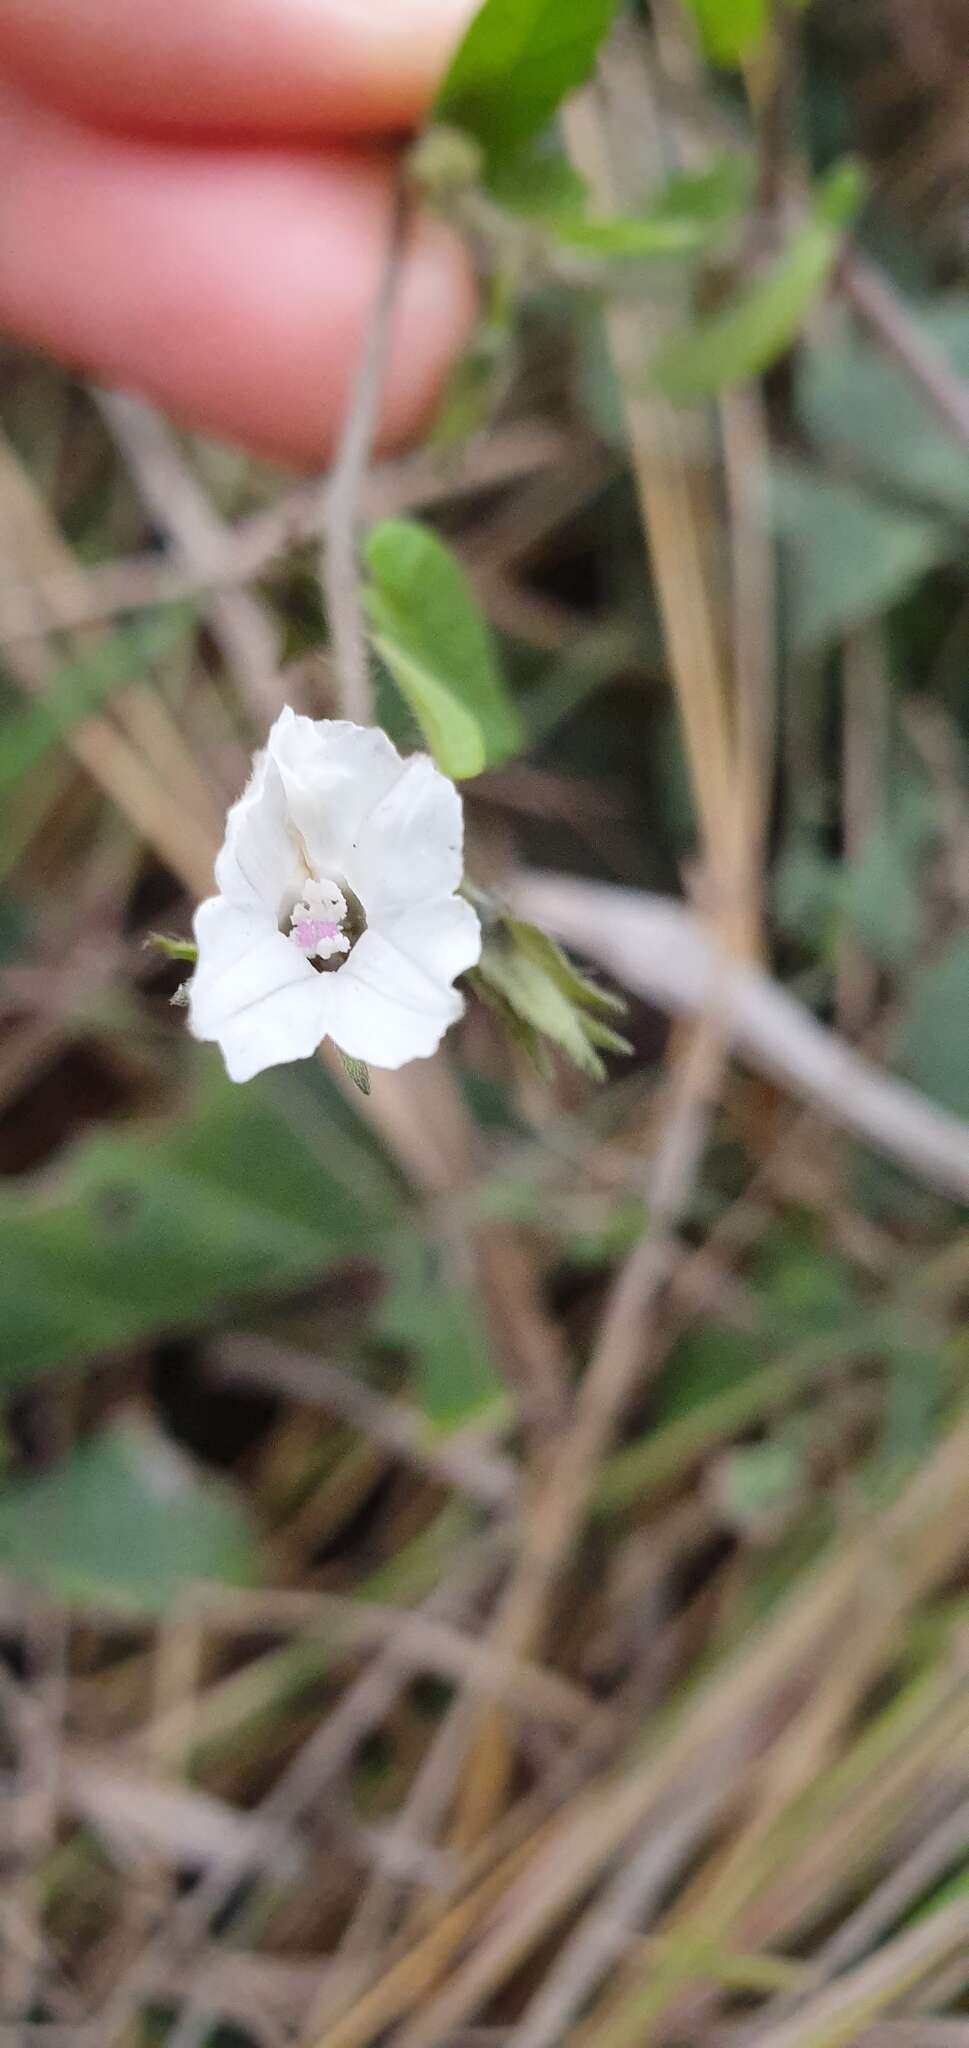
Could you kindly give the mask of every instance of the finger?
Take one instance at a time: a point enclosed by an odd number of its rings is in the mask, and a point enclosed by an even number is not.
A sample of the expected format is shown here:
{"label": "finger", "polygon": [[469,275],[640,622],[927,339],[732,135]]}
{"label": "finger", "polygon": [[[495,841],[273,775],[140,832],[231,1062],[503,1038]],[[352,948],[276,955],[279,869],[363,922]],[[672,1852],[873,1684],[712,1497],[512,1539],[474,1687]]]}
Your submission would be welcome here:
{"label": "finger", "polygon": [[165,0],[161,5],[135,0],[0,0],[0,69],[23,88],[74,113],[119,126],[260,134],[345,133],[408,125],[423,111],[473,5],[473,0]]}
{"label": "finger", "polygon": [[[41,346],[100,379],[142,390],[182,420],[284,458],[318,462],[332,446],[385,252],[392,172],[380,158],[162,146],[94,133],[10,99],[0,106],[0,327],[23,341]],[[473,314],[473,291],[463,250],[440,223],[422,220],[415,228],[404,259],[380,435],[385,445],[411,436],[430,407]]]}

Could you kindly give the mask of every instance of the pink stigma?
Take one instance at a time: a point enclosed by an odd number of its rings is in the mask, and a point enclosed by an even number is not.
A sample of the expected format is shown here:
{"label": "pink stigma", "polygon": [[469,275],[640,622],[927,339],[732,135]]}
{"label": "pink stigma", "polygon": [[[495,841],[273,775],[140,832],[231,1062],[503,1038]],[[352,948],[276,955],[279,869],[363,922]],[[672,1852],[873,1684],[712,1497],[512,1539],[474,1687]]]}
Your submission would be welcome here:
{"label": "pink stigma", "polygon": [[322,941],[330,941],[338,937],[338,925],[335,921],[308,920],[297,923],[294,929],[293,936],[297,944],[301,949],[309,951],[313,949]]}

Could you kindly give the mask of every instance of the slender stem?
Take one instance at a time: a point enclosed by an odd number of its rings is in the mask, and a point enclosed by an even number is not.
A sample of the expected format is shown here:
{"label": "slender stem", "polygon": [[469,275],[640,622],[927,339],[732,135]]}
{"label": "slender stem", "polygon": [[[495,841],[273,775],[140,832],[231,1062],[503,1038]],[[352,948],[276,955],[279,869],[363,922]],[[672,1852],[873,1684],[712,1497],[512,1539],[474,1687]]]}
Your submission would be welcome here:
{"label": "slender stem", "polygon": [[335,461],[325,483],[321,521],[324,539],[320,573],[343,715],[359,723],[369,723],[373,714],[372,689],[360,598],[357,551],[358,507],[370,457],[385,374],[408,215],[408,194],[404,172],[399,172],[394,190],[386,252],[376,296],[366,325]]}

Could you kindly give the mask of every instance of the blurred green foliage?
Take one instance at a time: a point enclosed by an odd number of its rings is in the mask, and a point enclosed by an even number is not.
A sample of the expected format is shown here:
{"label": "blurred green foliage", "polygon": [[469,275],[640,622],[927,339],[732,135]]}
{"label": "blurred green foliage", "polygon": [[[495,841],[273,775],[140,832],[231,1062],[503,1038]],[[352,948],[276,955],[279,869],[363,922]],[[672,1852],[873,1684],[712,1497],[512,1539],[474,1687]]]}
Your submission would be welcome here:
{"label": "blurred green foliage", "polygon": [[598,47],[614,13],[618,0],[488,0],[476,11],[453,57],[435,102],[434,117],[472,135],[481,144],[487,159],[506,161],[539,135],[565,96],[591,71]]}
{"label": "blurred green foliage", "polygon": [[0,1555],[7,1571],[69,1604],[91,1602],[137,1613],[161,1614],[190,1586],[205,1581],[244,1586],[256,1579],[259,1555],[255,1534],[242,1500],[228,1481],[198,1474],[187,1457],[144,1419],[128,1418],[110,1425],[73,1450],[55,1471],[8,1485],[0,1494]]}
{"label": "blurred green foliage", "polygon": [[183,1330],[246,1300],[273,1295],[323,1273],[364,1246],[375,1249],[395,1213],[377,1161],[356,1150],[346,1130],[337,1149],[315,1143],[311,1132],[279,1114],[271,1082],[235,1089],[211,1060],[197,1059],[195,1105],[185,1104],[178,1115],[128,1130],[98,1132],[73,1153],[62,1173],[26,1193],[0,1182],[0,1225],[4,1250],[0,1273],[0,1387],[21,1386],[39,1373],[123,1349],[152,1332]]}

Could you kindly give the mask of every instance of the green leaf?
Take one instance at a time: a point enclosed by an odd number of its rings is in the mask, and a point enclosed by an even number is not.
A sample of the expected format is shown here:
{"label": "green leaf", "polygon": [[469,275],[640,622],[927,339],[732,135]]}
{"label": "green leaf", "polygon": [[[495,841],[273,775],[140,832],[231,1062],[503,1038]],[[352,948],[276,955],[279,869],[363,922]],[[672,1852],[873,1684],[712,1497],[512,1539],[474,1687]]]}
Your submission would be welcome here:
{"label": "green leaf", "polygon": [[[751,181],[749,162],[737,156],[726,156],[704,173],[675,175],[668,180],[651,205],[640,213],[598,217],[588,214],[584,189],[556,200],[547,194],[544,206],[533,210],[561,246],[607,259],[623,260],[695,253],[706,246],[714,235],[739,217],[749,196]],[[491,181],[492,191],[499,197],[500,183],[496,175]],[[563,160],[562,168],[569,173],[570,167]]]}
{"label": "green leaf", "polygon": [[75,1449],[58,1469],[0,1489],[0,1554],[5,1572],[68,1602],[108,1604],[123,1610],[162,1612],[191,1584],[203,1581],[237,1585],[253,1582],[258,1571],[256,1540],[242,1505],[228,1482],[200,1474],[190,1459],[147,1421],[133,1419],[112,1425]]}
{"label": "green leaf", "polygon": [[172,652],[192,626],[194,613],[183,606],[170,608],[130,628],[117,628],[92,654],[58,669],[44,694],[0,722],[0,795],[8,792],[81,722],[99,707],[110,694],[142,675],[145,669]]}
{"label": "green leaf", "polygon": [[790,640],[795,651],[819,650],[896,602],[932,566],[958,551],[958,537],[941,522],[901,511],[859,489],[793,462],[775,462],[771,490],[772,508],[776,529],[791,543],[788,603]]}
{"label": "green leaf", "polygon": [[192,963],[196,962],[198,957],[198,946],[193,940],[183,939],[156,931],[148,931],[144,942],[146,949],[156,950],[169,959]]}
{"label": "green leaf", "polygon": [[931,1097],[957,1114],[969,1119],[969,934],[963,934],[930,966],[921,973],[914,987],[900,1033],[899,1060],[908,1077]]}
{"label": "green leaf", "polygon": [[[847,462],[858,476],[916,501],[918,506],[964,521],[969,513],[969,452],[940,422],[929,401],[923,397],[911,376],[856,336],[805,352],[798,378],[797,395],[800,418],[814,440],[833,453],[842,469]],[[938,350],[958,376],[969,377],[969,299],[959,296],[936,306],[907,309],[929,348]]]}
{"label": "green leaf", "polygon": [[616,0],[485,0],[471,20],[446,73],[434,107],[434,118],[466,130],[478,140],[489,159],[497,160],[531,140],[546,126],[567,94],[587,78],[615,10]]}
{"label": "green leaf", "polygon": [[[402,643],[399,633],[375,630],[372,635],[374,648],[381,657],[414,715],[432,757],[445,774],[455,781],[479,775],[488,763],[484,739],[477,722],[430,669],[412,655]],[[368,608],[375,627],[379,617],[377,604],[369,603]]]}
{"label": "green leaf", "polygon": [[562,246],[607,259],[624,260],[694,252],[707,240],[703,225],[686,217],[645,214],[641,216],[623,215],[596,218],[579,214],[557,214],[550,219],[549,226],[556,239]]}
{"label": "green leaf", "polygon": [[426,1246],[415,1235],[397,1239],[393,1253],[394,1281],[378,1312],[377,1329],[386,1342],[404,1347],[414,1355],[417,1400],[435,1430],[447,1431],[502,1414],[508,1407],[507,1389],[497,1373],[480,1303],[471,1289],[451,1283],[435,1266]]}
{"label": "green leaf", "polygon": [[228,1313],[231,1305],[278,1295],[377,1243],[396,1212],[396,1200],[377,1153],[356,1136],[351,1113],[319,1069],[304,1087],[289,1076],[236,1089],[206,1060],[206,1092],[200,1104],[177,1124],[164,1120],[101,1134],[74,1151],[54,1182],[0,1183],[0,1388],[22,1385],[43,1370],[74,1364],[129,1347],[151,1333],[176,1331]]}
{"label": "green leaf", "polygon": [[561,214],[581,212],[588,200],[588,186],[560,149],[549,142],[549,138],[541,138],[539,142],[498,158],[489,168],[488,190],[497,203],[526,220],[538,222],[552,221]]}
{"label": "green leaf", "polygon": [[718,227],[736,219],[750,201],[754,181],[752,160],[748,157],[726,152],[701,172],[673,172],[659,190],[651,208],[653,217],[685,219],[708,228]]}
{"label": "green leaf", "polygon": [[456,779],[479,773],[487,764],[504,759],[521,744],[520,722],[501,675],[490,633],[457,561],[440,538],[416,521],[392,518],[376,526],[368,536],[363,550],[370,578],[364,593],[374,644],[408,703],[440,768]]}
{"label": "green leaf", "polygon": [[715,64],[730,68],[737,67],[756,50],[766,34],[769,24],[769,0],[685,0],[686,6],[696,21],[704,53]]}
{"label": "green leaf", "polygon": [[785,252],[715,315],[672,337],[653,359],[648,382],[677,403],[694,403],[725,387],[758,376],[794,344],[810,306],[828,281],[838,253],[844,221],[861,196],[860,178],[853,163],[847,162],[835,167],[816,192],[814,216],[802,226]]}

